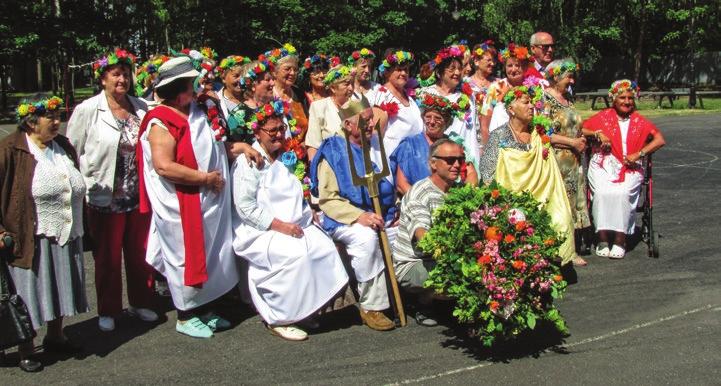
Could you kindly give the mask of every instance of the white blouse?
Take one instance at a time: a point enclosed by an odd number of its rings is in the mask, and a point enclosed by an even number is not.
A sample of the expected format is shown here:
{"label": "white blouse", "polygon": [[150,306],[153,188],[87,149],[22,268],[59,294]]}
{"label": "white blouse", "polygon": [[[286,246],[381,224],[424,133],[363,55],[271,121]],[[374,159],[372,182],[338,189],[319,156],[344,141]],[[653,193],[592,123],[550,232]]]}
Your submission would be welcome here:
{"label": "white blouse", "polygon": [[26,135],[29,150],[37,162],[34,172],[31,189],[36,208],[37,222],[35,235],[56,239],[59,245],[65,245],[67,242],[83,235],[83,199],[86,192],[86,188],[83,178],[63,149],[54,140],[46,149],[41,149]]}

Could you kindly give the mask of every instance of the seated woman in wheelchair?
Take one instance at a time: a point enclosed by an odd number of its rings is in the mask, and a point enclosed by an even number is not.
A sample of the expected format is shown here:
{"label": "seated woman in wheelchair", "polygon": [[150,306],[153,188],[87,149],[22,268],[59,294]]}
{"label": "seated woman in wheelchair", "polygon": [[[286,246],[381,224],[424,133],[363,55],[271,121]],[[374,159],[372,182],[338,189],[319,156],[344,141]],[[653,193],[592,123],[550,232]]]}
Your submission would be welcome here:
{"label": "seated woman in wheelchair", "polygon": [[656,126],[637,112],[635,102],[639,95],[639,89],[636,82],[625,79],[614,81],[609,90],[609,96],[613,101],[613,106],[594,115],[583,123],[583,134],[596,140],[589,166],[588,177],[592,198],[592,212],[598,236],[596,251],[597,256],[619,259],[624,257],[626,236],[633,233],[635,226],[635,210],[638,204],[644,173],[642,159],[657,150],[665,144],[665,140]]}

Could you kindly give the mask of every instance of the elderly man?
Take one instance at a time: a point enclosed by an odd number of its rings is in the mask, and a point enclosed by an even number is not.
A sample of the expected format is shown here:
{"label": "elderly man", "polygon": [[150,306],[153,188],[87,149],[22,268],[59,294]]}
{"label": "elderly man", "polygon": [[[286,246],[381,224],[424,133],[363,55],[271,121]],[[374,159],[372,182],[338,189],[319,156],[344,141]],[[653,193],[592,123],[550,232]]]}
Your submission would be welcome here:
{"label": "elderly man", "polygon": [[415,315],[417,323],[424,326],[434,326],[438,323],[429,316],[433,292],[422,287],[428,276],[428,272],[435,264],[434,260],[417,249],[416,245],[425,235],[432,225],[432,215],[435,209],[443,203],[444,197],[450,188],[455,185],[465,160],[464,152],[462,146],[446,138],[435,141],[430,147],[428,161],[431,172],[430,176],[417,182],[402,199],[400,220],[397,236],[393,245],[394,263],[398,280],[400,287],[410,293],[414,293],[418,295],[417,301],[418,305]]}
{"label": "elderly man", "polygon": [[549,63],[554,60],[554,51],[555,45],[553,37],[548,32],[539,31],[531,35],[530,42],[531,50],[535,60],[534,67],[529,67],[525,75],[527,77],[531,75],[544,79],[542,74]]}
{"label": "elderly man", "polygon": [[[390,307],[384,272],[385,268],[378,238],[378,231],[393,222],[396,214],[394,189],[393,185],[385,179],[379,183],[380,198],[384,216],[380,216],[375,213],[367,189],[353,184],[349,166],[349,157],[345,138],[340,135],[334,135],[324,140],[313,159],[310,170],[313,194],[319,198],[319,205],[324,214],[322,225],[334,240],[345,245],[357,280],[361,317],[364,323],[373,329],[381,331],[393,329],[395,324],[381,312]],[[361,136],[371,143],[373,153],[378,155],[379,144],[378,137],[372,131],[376,120],[366,97],[359,100],[351,100],[338,110],[344,132],[350,143],[355,169],[360,176],[365,174],[361,144]],[[391,240],[396,228],[389,228],[388,233]],[[379,162],[374,159],[374,168],[378,168]]]}

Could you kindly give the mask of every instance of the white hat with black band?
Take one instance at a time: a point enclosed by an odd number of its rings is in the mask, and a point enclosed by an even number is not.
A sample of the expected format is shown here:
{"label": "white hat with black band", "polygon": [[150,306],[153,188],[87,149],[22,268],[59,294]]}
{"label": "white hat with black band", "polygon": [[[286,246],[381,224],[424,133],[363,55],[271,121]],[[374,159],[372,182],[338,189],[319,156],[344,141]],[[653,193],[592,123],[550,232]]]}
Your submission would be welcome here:
{"label": "white hat with black band", "polygon": [[154,88],[159,88],[172,82],[177,79],[184,78],[195,78],[200,74],[193,66],[190,58],[186,56],[172,58],[161,65],[158,71],[157,83]]}

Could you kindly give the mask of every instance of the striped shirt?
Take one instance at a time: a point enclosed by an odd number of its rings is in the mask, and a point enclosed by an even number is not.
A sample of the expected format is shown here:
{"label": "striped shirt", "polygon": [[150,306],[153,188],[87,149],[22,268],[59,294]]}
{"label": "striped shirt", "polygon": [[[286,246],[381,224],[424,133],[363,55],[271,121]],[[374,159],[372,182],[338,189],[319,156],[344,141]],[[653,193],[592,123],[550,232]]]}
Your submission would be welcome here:
{"label": "striped shirt", "polygon": [[424,178],[413,185],[403,198],[401,204],[401,212],[397,236],[393,245],[393,258],[397,277],[402,278],[414,264],[419,264],[424,257],[424,253],[417,249],[414,234],[416,230],[422,228],[427,230],[431,228],[432,222],[432,215],[435,209],[443,204],[445,193],[428,178]]}

